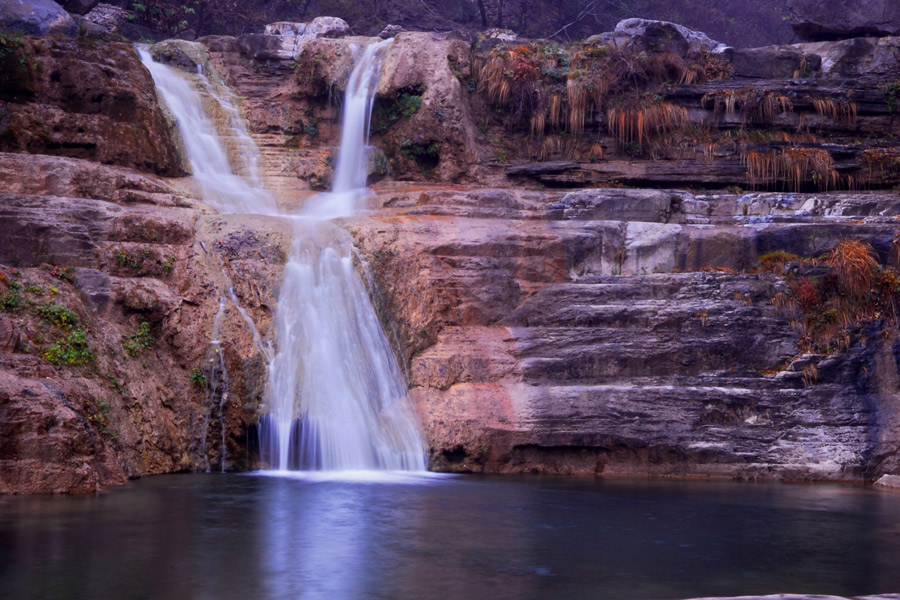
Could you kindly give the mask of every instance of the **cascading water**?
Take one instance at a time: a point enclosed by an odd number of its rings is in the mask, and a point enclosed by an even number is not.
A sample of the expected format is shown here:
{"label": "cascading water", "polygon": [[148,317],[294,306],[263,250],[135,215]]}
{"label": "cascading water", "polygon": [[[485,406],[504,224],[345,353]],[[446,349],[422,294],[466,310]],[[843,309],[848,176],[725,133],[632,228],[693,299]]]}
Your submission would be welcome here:
{"label": "cascading water", "polygon": [[374,98],[385,50],[393,42],[391,38],[367,47],[351,73],[344,99],[341,140],[331,192],[312,198],[304,208],[303,214],[317,218],[326,219],[351,216],[360,208],[359,203],[367,194],[367,176],[368,134]]}
{"label": "cascading water", "polygon": [[[261,423],[260,435],[262,459],[279,470],[293,469],[336,471],[363,470],[425,471],[424,448],[407,396],[401,372],[356,268],[349,234],[333,225],[316,219],[299,219],[296,226],[293,253],[285,269],[285,277],[276,312],[278,351],[269,371],[269,414]],[[317,197],[303,214],[319,218],[351,215],[366,192],[366,139],[370,113],[384,52],[391,40],[368,46],[351,74],[345,98],[341,146],[332,192]]]}
{"label": "cascading water", "polygon": [[[295,219],[294,250],[287,264],[275,319],[278,351],[272,359],[230,288],[228,293],[249,324],[256,342],[270,360],[267,393],[269,412],[260,422],[261,457],[272,469],[285,470],[357,471],[362,470],[425,471],[425,451],[407,395],[403,377],[354,263],[355,254],[349,234],[323,219],[354,215],[366,195],[368,126],[384,53],[392,39],[367,46],[352,72],[344,102],[342,138],[332,192],[314,198]],[[143,48],[140,55],[170,109],[176,117],[195,176],[209,202],[221,212],[275,214],[274,202],[266,191],[234,174],[213,126],[205,114],[200,96],[179,73],[155,62]],[[200,82],[227,113],[235,112],[232,104],[211,89],[201,73]],[[237,119],[231,133],[251,140]]]}
{"label": "cascading water", "polygon": [[[273,197],[261,186],[254,169],[258,161],[258,150],[242,125],[231,127],[233,136],[239,139],[242,148],[252,147],[244,169],[256,184],[251,186],[243,177],[236,175],[220,142],[218,132],[206,114],[201,97],[184,76],[165,65],[155,62],[147,50],[139,47],[138,51],[143,64],[150,72],[156,87],[176,119],[194,177],[201,186],[205,200],[222,213],[236,213],[276,215],[277,211]],[[232,107],[223,103],[221,97],[213,97],[227,111]],[[197,75],[208,88],[208,80],[201,75]]]}

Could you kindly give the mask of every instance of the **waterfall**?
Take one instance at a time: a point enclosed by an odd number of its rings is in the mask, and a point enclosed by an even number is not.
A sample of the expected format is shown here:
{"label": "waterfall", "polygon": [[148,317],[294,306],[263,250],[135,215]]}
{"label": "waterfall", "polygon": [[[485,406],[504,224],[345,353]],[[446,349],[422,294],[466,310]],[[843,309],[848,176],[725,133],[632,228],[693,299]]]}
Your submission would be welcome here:
{"label": "waterfall", "polygon": [[350,76],[344,99],[342,120],[341,141],[330,193],[319,195],[309,200],[302,213],[309,216],[324,219],[351,216],[360,208],[359,203],[367,194],[367,173],[368,135],[374,98],[385,50],[394,39],[389,39],[369,45],[357,62]]}
{"label": "waterfall", "polygon": [[[193,175],[202,188],[204,199],[222,213],[236,213],[273,215],[277,213],[274,198],[261,186],[256,170],[259,152],[240,120],[231,119],[229,134],[236,138],[245,156],[246,165],[240,165],[255,184],[250,184],[246,179],[236,174],[220,141],[219,135],[204,109],[202,98],[183,74],[165,65],[155,62],[147,50],[139,46],[138,51],[143,64],[149,71],[157,89],[175,118],[181,135]],[[219,95],[211,94],[229,117],[238,112]],[[211,92],[208,79],[198,74],[198,77]]]}
{"label": "waterfall", "polygon": [[345,97],[341,143],[332,192],[318,196],[302,213],[309,218],[296,220],[294,249],[288,262],[275,316],[278,351],[270,367],[268,393],[269,415],[261,421],[260,438],[262,459],[277,469],[339,471],[362,470],[390,470],[423,471],[425,453],[400,370],[354,262],[354,253],[349,234],[322,219],[352,215],[367,192],[366,185],[366,140],[371,110],[384,52],[391,39],[368,46],[352,71]]}
{"label": "waterfall", "polygon": [[[314,197],[294,220],[294,240],[274,318],[277,352],[272,356],[230,288],[227,293],[249,325],[255,341],[269,361],[266,401],[268,412],[260,421],[261,460],[275,470],[368,471],[425,471],[425,451],[401,371],[357,269],[358,258],[348,233],[326,220],[354,215],[367,195],[367,139],[373,101],[385,52],[392,39],[366,46],[351,73],[344,101],[341,143],[331,192]],[[182,74],[153,61],[147,50],[139,51],[160,93],[177,120],[194,176],[201,186],[206,200],[221,212],[236,213],[277,214],[274,203],[255,175],[258,152],[227,95],[213,90],[202,72],[197,76],[211,98],[218,103],[231,122],[229,135],[248,140],[238,147],[251,147],[242,169],[251,182],[234,173],[214,127],[203,110],[202,98]],[[222,349],[216,333],[213,349]]]}

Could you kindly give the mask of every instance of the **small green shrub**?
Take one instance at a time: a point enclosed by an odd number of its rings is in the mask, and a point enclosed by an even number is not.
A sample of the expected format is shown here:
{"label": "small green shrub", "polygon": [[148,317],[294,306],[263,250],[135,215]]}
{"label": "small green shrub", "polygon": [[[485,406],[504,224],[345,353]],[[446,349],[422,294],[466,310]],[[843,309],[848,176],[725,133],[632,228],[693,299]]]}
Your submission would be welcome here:
{"label": "small green shrub", "polygon": [[424,86],[415,86],[401,90],[393,99],[377,99],[373,108],[372,121],[372,130],[377,134],[384,134],[395,124],[403,118],[410,118],[422,107],[422,96],[424,92]]}
{"label": "small green shrub", "polygon": [[21,285],[14,281],[9,283],[7,291],[0,297],[0,309],[7,312],[18,312],[22,305],[22,301],[20,291]]}
{"label": "small green shrub", "polygon": [[162,270],[165,276],[169,276],[173,272],[175,265],[175,258],[170,255],[162,265]]}
{"label": "small green shrub", "polygon": [[25,293],[29,293],[38,296],[45,296],[45,291],[39,286],[35,285],[31,285],[25,288]]}
{"label": "small green shrub", "polygon": [[111,373],[106,375],[107,378],[112,389],[113,389],[120,393],[124,393],[124,387],[122,382],[119,377]]}
{"label": "small green shrub", "polygon": [[36,307],[36,313],[44,320],[64,330],[69,330],[79,325],[80,319],[76,313],[64,306],[54,304],[54,305],[45,304]]}
{"label": "small green shrub", "polygon": [[87,336],[83,330],[78,329],[68,333],[65,337],[59,340],[44,352],[43,358],[54,365],[60,365],[75,366],[88,364],[95,361],[95,354],[90,350]]}
{"label": "small green shrub", "polygon": [[135,333],[124,336],[122,341],[125,352],[128,356],[134,357],[141,353],[143,350],[151,348],[155,344],[155,340],[150,334],[150,327],[149,323],[145,321],[140,324],[138,329]]}
{"label": "small green shrub", "polygon": [[884,86],[884,92],[885,94],[887,107],[890,113],[894,113],[900,103],[900,79],[889,83]]}
{"label": "small green shrub", "polygon": [[97,426],[101,433],[109,436],[115,439],[119,438],[110,425],[110,406],[105,400],[97,400],[91,399],[89,404],[91,411],[88,416],[88,420]]}
{"label": "small green shrub", "polygon": [[202,370],[198,367],[194,367],[193,371],[191,373],[190,378],[191,382],[195,384],[198,388],[204,388],[207,382],[206,377]]}
{"label": "small green shrub", "polygon": [[115,252],[114,257],[117,264],[124,267],[129,267],[133,269],[140,269],[141,263],[126,250],[119,250]]}
{"label": "small green shrub", "polygon": [[66,281],[70,283],[76,283],[76,279],[73,274],[74,270],[74,266],[68,266],[64,267],[46,265],[41,268],[48,268],[51,276],[55,277],[63,281]]}
{"label": "small green shrub", "polygon": [[778,250],[761,255],[759,259],[760,269],[763,271],[768,271],[779,275],[783,274],[786,263],[800,260],[797,255],[783,250]]}

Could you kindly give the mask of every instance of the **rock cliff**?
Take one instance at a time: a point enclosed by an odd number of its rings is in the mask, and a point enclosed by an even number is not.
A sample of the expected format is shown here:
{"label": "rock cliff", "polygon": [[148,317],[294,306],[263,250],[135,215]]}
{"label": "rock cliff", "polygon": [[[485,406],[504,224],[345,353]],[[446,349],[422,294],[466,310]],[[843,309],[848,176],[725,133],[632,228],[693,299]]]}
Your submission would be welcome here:
{"label": "rock cliff", "polygon": [[[895,280],[900,177],[897,115],[898,37],[859,38],[752,49],[729,49],[696,32],[675,28],[686,44],[660,47],[658,32],[674,25],[639,22],[577,45],[415,32],[399,32],[388,52],[372,115],[371,213],[341,222],[356,239],[380,317],[403,364],[434,469],[457,471],[635,474],[855,481],[900,473]],[[21,38],[4,44],[0,114],[0,470],[0,492],[93,491],[135,476],[181,470],[243,470],[255,464],[254,429],[265,401],[266,357],[274,340],[271,324],[291,229],[277,218],[216,215],[194,192],[172,122],[131,46],[97,39]],[[301,29],[281,23],[263,35],[166,42],[151,49],[157,59],[228,82],[262,154],[266,182],[287,208],[329,185],[339,134],[340,104],[355,51],[378,38],[309,36],[297,57],[287,53]],[[842,279],[840,242],[864,241],[864,300]]]}

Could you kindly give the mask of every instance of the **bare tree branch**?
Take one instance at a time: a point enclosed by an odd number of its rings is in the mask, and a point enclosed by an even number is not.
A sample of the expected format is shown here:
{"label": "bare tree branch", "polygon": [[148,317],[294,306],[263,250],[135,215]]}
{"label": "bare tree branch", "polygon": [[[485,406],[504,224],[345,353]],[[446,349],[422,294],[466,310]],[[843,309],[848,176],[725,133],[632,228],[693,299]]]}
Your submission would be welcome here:
{"label": "bare tree branch", "polygon": [[599,20],[595,12],[595,8],[597,3],[596,0],[591,0],[581,11],[575,19],[575,20],[565,25],[547,38],[551,39],[562,33],[566,33],[566,38],[570,39],[567,32],[569,28],[579,23],[586,18],[592,16],[599,22]]}

